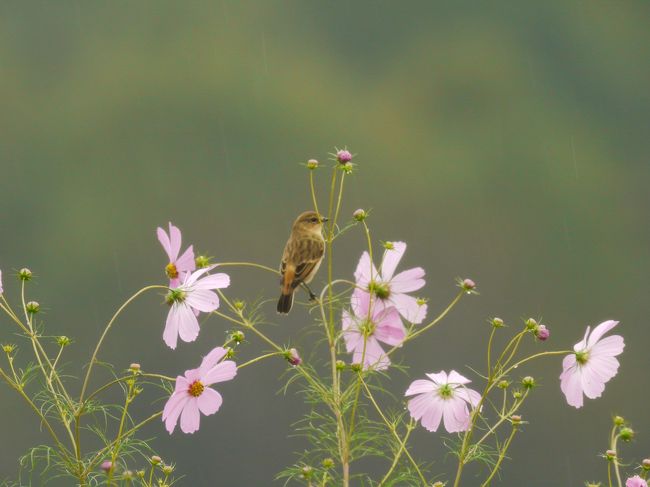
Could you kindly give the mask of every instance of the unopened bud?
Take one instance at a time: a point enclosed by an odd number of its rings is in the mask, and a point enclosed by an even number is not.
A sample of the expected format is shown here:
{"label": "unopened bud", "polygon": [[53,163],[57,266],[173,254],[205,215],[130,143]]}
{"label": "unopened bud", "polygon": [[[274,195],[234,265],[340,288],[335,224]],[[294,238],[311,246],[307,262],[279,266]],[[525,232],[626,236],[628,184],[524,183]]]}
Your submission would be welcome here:
{"label": "unopened bud", "polygon": [[305,479],[309,479],[311,478],[313,474],[313,470],[312,467],[308,466],[304,466],[301,470],[301,476]]}
{"label": "unopened bud", "polygon": [[136,373],[140,371],[141,367],[142,366],[138,363],[131,363],[129,366],[129,370],[134,373]]}
{"label": "unopened bud", "polygon": [[469,292],[473,291],[476,287],[476,285],[474,281],[470,279],[466,279],[462,280],[461,285],[462,289],[463,289],[469,293]]}
{"label": "unopened bud", "polygon": [[145,477],[145,473],[146,474],[144,470],[140,470],[136,471],[136,476],[141,479]]}
{"label": "unopened bud", "polygon": [[522,392],[517,390],[513,392],[513,398],[516,399],[521,399],[523,396]]}
{"label": "unopened bud", "polygon": [[619,416],[615,416],[613,419],[614,424],[618,426],[621,426],[625,424],[625,421],[623,417]]}
{"label": "unopened bud", "polygon": [[510,419],[512,424],[514,425],[518,425],[521,424],[522,420],[521,416],[519,415],[512,415]]}
{"label": "unopened bud", "polygon": [[492,326],[496,328],[500,328],[504,326],[504,322],[501,318],[495,317],[491,320],[491,322]]}
{"label": "unopened bud", "polygon": [[616,451],[610,449],[605,452],[605,458],[610,461],[614,460],[616,457]]}
{"label": "unopened bud", "polygon": [[205,268],[211,265],[211,257],[203,255],[198,255],[195,259],[195,264],[198,269]]}
{"label": "unopened bud", "polygon": [[641,468],[642,466],[643,470],[650,471],[650,459],[646,458],[647,459],[643,459],[641,463]]}
{"label": "unopened bud", "polygon": [[19,279],[23,281],[29,281],[32,277],[33,275],[31,270],[27,268],[23,268],[19,270],[18,275]]}
{"label": "unopened bud", "polygon": [[29,301],[25,306],[26,311],[31,314],[35,314],[39,312],[40,308],[40,304],[38,302],[34,301]]}
{"label": "unopened bud", "polygon": [[505,380],[501,380],[497,385],[498,388],[502,389],[506,389],[509,387],[510,383],[509,381]]}
{"label": "unopened bud", "polygon": [[358,209],[354,211],[352,215],[355,220],[361,222],[365,220],[367,216],[367,213],[362,209]]}
{"label": "unopened bud", "polygon": [[245,302],[241,300],[235,300],[233,304],[236,310],[241,311],[245,308]]}
{"label": "unopened bud", "polygon": [[346,366],[346,363],[342,360],[337,360],[335,364],[336,365],[336,369],[340,371],[344,370]]}
{"label": "unopened bud", "polygon": [[525,389],[531,389],[535,387],[536,383],[534,378],[530,376],[527,376],[522,379],[522,384]]}
{"label": "unopened bud", "polygon": [[353,157],[351,153],[347,150],[339,150],[336,155],[336,159],[340,164],[345,165],[351,161]]}
{"label": "unopened bud", "polygon": [[307,168],[311,170],[318,168],[319,164],[319,162],[315,159],[309,159],[306,164]]}
{"label": "unopened bud", "polygon": [[162,470],[163,474],[167,475],[171,475],[172,474],[174,470],[174,466],[170,465],[164,465],[162,468]]}
{"label": "unopened bud", "polygon": [[334,460],[331,458],[327,458],[322,461],[322,466],[323,468],[328,469],[332,468],[334,465]]}
{"label": "unopened bud", "polygon": [[150,458],[151,465],[157,465],[161,463],[162,462],[162,458],[160,456],[156,455],[155,455]]}
{"label": "unopened bud", "polygon": [[110,461],[104,461],[100,466],[101,470],[102,470],[106,473],[108,473],[112,470],[113,466],[113,463]]}
{"label": "unopened bud", "polygon": [[619,432],[619,436],[623,441],[627,442],[631,441],[634,437],[635,433],[631,428],[627,427],[623,427]]}
{"label": "unopened bud", "polygon": [[237,344],[239,344],[243,342],[245,338],[245,334],[242,331],[238,330],[233,332],[230,336],[230,339]]}
{"label": "unopened bud", "polygon": [[61,347],[65,347],[71,344],[71,340],[69,337],[65,336],[60,336],[56,338],[56,340],[57,344]]}
{"label": "unopened bud", "polygon": [[535,335],[537,339],[541,341],[545,341],[549,338],[550,334],[550,332],[545,325],[541,324],[540,324],[535,331]]}
{"label": "unopened bud", "polygon": [[226,350],[225,358],[227,359],[231,359],[235,357],[235,352],[233,348],[227,347]]}
{"label": "unopened bud", "polygon": [[437,481],[432,484],[432,487],[444,487],[445,484],[441,481]]}
{"label": "unopened bud", "polygon": [[127,470],[122,474],[122,478],[125,480],[133,480],[134,478],[134,474],[131,470]]}
{"label": "unopened bud", "polygon": [[3,351],[7,354],[11,354],[15,351],[16,347],[14,344],[3,344],[2,347]]}
{"label": "unopened bud", "polygon": [[538,325],[537,321],[535,319],[531,318],[530,318],[525,321],[526,328],[529,330],[533,330],[537,329]]}
{"label": "unopened bud", "polygon": [[299,355],[296,349],[294,348],[289,349],[291,350],[286,351],[284,355],[286,360],[288,361],[290,365],[294,366],[294,367],[299,365],[303,362]]}
{"label": "unopened bud", "polygon": [[388,250],[392,250],[395,248],[393,242],[391,242],[385,241],[387,242],[383,242],[383,247]]}

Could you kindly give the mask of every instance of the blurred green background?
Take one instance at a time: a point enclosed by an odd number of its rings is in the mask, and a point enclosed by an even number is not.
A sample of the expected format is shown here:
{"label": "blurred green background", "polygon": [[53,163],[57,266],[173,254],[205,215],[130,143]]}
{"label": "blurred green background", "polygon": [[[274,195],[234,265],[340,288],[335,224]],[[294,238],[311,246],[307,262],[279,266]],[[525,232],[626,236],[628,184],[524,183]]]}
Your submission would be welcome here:
{"label": "blurred green background", "polygon": [[[612,414],[623,414],[640,433],[624,453],[625,460],[650,456],[647,302],[650,244],[648,213],[650,101],[650,3],[643,1],[409,1],[192,1],[28,2],[7,0],[0,3],[0,204],[1,232],[0,261],[8,297],[17,299],[17,285],[8,274],[25,265],[38,274],[29,294],[43,305],[49,332],[76,338],[67,358],[72,365],[87,359],[104,323],[123,300],[144,284],[161,281],[165,258],[155,237],[155,227],[173,220],[197,249],[222,261],[249,260],[276,266],[294,215],[310,207],[306,170],[298,164],[313,156],[323,162],[337,144],[357,153],[358,170],[350,180],[343,211],[346,216],[359,206],[373,211],[370,223],[375,239],[408,241],[404,265],[426,268],[430,316],[442,309],[455,293],[454,277],[471,277],[479,284],[480,296],[463,301],[442,326],[398,354],[412,377],[452,367],[476,379],[465,365],[481,367],[488,329],[485,319],[497,315],[516,327],[528,316],[541,317],[553,333],[544,347],[567,348],[581,339],[585,327],[615,317],[627,343],[620,370],[599,401],[590,401],[579,411],[567,406],[559,388],[560,359],[548,359],[521,373],[535,375],[542,385],[522,414],[529,421],[503,470],[502,486],[576,486],[605,475],[604,452]],[[160,423],[148,429],[164,458],[176,461],[185,486],[282,485],[273,475],[292,462],[301,440],[286,438],[305,407],[298,396],[278,394],[285,365],[281,360],[241,372],[237,380],[220,388],[226,400],[220,413],[204,421],[198,434],[168,436]],[[150,295],[133,306],[118,323],[100,357],[123,369],[131,362],[172,375],[198,365],[199,357],[222,340],[229,325],[216,319],[206,322],[198,340],[171,353],[160,340],[166,311],[160,296]],[[22,402],[4,385],[0,390],[0,478],[15,475],[18,455],[45,437]],[[301,332],[310,319],[302,308],[281,319],[268,304],[267,315],[281,325],[268,331],[278,341],[310,349],[309,336]],[[231,297],[276,296],[276,278],[250,270],[232,270]],[[440,436],[419,429],[414,435],[418,456],[435,459],[434,471],[451,472],[455,465],[440,446]],[[355,230],[341,239],[334,271],[349,279],[365,242]],[[401,395],[410,378],[399,373],[388,388]],[[16,340],[7,318],[2,320],[1,340]],[[327,174],[319,171],[319,186],[325,190]],[[145,404],[135,412],[143,417],[153,406]],[[264,348],[253,340],[245,354]]]}

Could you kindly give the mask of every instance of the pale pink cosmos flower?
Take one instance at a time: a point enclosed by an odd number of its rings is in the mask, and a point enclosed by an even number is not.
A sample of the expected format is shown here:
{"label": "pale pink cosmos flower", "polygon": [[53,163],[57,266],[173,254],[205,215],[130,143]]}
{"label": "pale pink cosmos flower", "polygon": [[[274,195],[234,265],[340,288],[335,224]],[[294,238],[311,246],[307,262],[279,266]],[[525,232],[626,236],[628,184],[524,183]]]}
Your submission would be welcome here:
{"label": "pale pink cosmos flower", "polygon": [[596,326],[592,333],[590,327],[587,328],[584,338],[574,346],[574,353],[565,357],[563,361],[563,371],[560,376],[562,392],[565,394],[568,404],[578,408],[583,407],[583,394],[592,399],[600,397],[608,381],[616,375],[619,367],[619,362],[615,357],[623,351],[625,344],[622,336],[614,335],[604,338],[602,336],[616,326],[618,321],[608,320]]}
{"label": "pale pink cosmos flower", "polygon": [[406,249],[406,242],[392,242],[385,251],[380,270],[376,269],[367,251],[362,254],[354,274],[358,287],[353,294],[369,292],[376,296],[378,307],[385,307],[394,306],[401,315],[409,322],[419,324],[424,320],[427,312],[427,305],[407,293],[419,290],[425,285],[424,275],[425,271],[420,267],[412,268],[401,272],[395,275],[395,271]]}
{"label": "pale pink cosmos flower", "polygon": [[162,419],[165,423],[166,430],[171,434],[174,430],[180,417],[180,428],[185,433],[191,434],[198,430],[200,425],[200,414],[211,415],[218,411],[223,401],[222,396],[215,390],[208,386],[217,383],[232,380],[238,371],[235,362],[229,360],[221,361],[226,355],[228,351],[222,347],[217,347],[205,356],[199,368],[187,370],[183,376],[178,376],[175,385],[175,389],[165,405],[163,412]]}
{"label": "pale pink cosmos flower", "polygon": [[191,244],[179,258],[181,248],[182,238],[180,230],[169,221],[169,235],[160,227],[157,228],[157,233],[158,239],[169,258],[169,262],[165,268],[165,271],[170,280],[169,287],[176,287],[184,278],[186,274],[194,271],[196,267],[193,249]]}
{"label": "pale pink cosmos flower", "polygon": [[468,404],[475,408],[478,404],[481,397],[479,393],[464,386],[472,381],[453,370],[448,374],[443,371],[436,373],[426,374],[429,379],[415,380],[406,391],[405,396],[416,396],[408,401],[408,408],[412,418],[420,421],[423,427],[429,431],[436,432],[442,419],[444,426],[449,433],[467,431],[470,425],[470,412],[468,408]]}
{"label": "pale pink cosmos flower", "polygon": [[221,273],[201,277],[216,266],[212,265],[198,270],[192,273],[187,273],[183,282],[176,288],[172,289],[166,298],[171,307],[167,317],[163,338],[165,342],[170,348],[175,349],[179,335],[184,342],[192,342],[197,338],[199,331],[199,325],[197,317],[200,312],[211,312],[219,308],[219,296],[211,290],[229,287],[230,279],[227,274]]}
{"label": "pale pink cosmos flower", "polygon": [[626,487],[648,487],[647,481],[637,475],[636,476],[628,478],[626,481]]}
{"label": "pale pink cosmos flower", "polygon": [[382,348],[379,342],[394,346],[400,346],[406,335],[406,330],[395,307],[391,306],[387,307],[375,306],[376,298],[371,305],[370,294],[363,292],[351,296],[351,312],[344,309],[342,319],[343,336],[348,353],[353,353],[352,363],[358,364],[362,363],[365,370],[372,368],[376,370],[385,370],[390,364],[390,360]]}

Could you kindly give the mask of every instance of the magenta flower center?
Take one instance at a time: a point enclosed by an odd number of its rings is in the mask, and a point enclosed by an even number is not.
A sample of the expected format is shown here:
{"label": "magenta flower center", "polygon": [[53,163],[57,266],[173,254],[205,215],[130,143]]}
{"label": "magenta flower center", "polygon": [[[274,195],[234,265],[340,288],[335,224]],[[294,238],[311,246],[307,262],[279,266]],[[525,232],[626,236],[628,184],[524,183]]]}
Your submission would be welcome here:
{"label": "magenta flower center", "polygon": [[203,392],[205,388],[205,387],[199,380],[195,380],[190,386],[188,390],[188,392],[191,396],[195,397],[199,397]]}
{"label": "magenta flower center", "polygon": [[577,362],[581,365],[582,365],[586,364],[589,358],[589,354],[588,351],[580,351],[575,353],[576,359]]}
{"label": "magenta flower center", "polygon": [[390,295],[390,289],[388,284],[379,282],[371,281],[368,286],[368,290],[375,295],[380,299],[383,300],[387,299]]}
{"label": "magenta flower center", "polygon": [[177,278],[179,275],[179,273],[175,264],[171,263],[169,263],[165,268],[166,275],[171,279]]}

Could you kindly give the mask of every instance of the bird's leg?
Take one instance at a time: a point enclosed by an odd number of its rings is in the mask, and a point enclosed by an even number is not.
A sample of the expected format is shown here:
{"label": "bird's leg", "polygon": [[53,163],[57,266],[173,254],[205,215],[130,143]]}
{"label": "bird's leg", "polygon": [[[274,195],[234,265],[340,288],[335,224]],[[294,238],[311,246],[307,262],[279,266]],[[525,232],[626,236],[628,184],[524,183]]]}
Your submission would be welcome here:
{"label": "bird's leg", "polygon": [[311,301],[317,301],[317,297],[312,291],[306,283],[302,282],[301,283],[301,284],[305,290],[309,295],[310,302]]}

